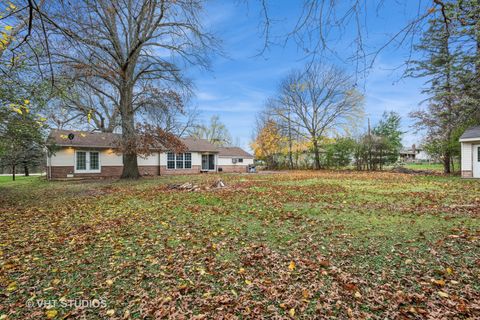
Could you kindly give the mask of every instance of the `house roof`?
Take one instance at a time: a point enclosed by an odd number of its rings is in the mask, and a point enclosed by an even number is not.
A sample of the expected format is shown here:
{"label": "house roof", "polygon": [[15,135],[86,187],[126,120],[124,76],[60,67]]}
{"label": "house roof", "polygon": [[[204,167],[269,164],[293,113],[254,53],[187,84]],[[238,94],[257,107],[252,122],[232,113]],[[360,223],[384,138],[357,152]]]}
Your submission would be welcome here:
{"label": "house roof", "polygon": [[253,156],[247,152],[242,149],[238,147],[219,147],[219,156],[230,157],[238,157],[249,158],[253,158]]}
{"label": "house roof", "polygon": [[480,126],[474,126],[465,130],[465,131],[460,138],[460,141],[467,139],[476,139],[476,138],[480,139]]}
{"label": "house roof", "polygon": [[[70,147],[79,147],[102,148],[115,148],[121,136],[120,134],[114,133],[92,132],[68,130],[51,130],[47,143],[51,145]],[[219,152],[218,148],[207,140],[190,137],[181,139],[186,146],[188,151],[209,152]],[[73,139],[69,140],[69,134],[73,134]]]}
{"label": "house roof", "polygon": [[[121,135],[113,133],[93,132],[82,131],[68,130],[51,130],[51,131],[47,140],[48,144],[60,146],[83,147],[110,148],[115,147],[116,143]],[[69,134],[73,134],[73,139],[69,139]]]}
{"label": "house roof", "polygon": [[188,138],[183,138],[181,139],[186,146],[189,151],[214,152],[219,152],[218,147],[217,147],[208,141],[208,140],[190,137],[186,137]]}

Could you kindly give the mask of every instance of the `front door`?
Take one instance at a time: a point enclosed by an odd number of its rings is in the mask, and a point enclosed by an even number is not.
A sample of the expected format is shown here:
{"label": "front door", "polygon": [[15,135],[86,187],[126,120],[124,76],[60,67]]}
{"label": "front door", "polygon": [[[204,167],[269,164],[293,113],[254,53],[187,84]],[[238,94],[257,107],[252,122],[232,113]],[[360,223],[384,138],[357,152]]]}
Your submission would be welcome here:
{"label": "front door", "polygon": [[478,143],[477,145],[473,145],[473,177],[476,178],[480,178],[480,146]]}
{"label": "front door", "polygon": [[202,171],[214,171],[215,169],[215,155],[213,154],[202,154]]}

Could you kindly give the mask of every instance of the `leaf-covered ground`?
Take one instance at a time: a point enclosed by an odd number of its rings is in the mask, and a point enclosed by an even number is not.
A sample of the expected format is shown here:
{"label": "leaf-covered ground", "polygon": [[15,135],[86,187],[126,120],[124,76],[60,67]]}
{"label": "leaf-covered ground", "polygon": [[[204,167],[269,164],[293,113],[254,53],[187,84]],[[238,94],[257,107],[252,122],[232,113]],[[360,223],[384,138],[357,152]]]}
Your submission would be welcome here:
{"label": "leaf-covered ground", "polygon": [[[167,183],[190,181],[206,186],[219,177],[214,175],[181,176],[128,182],[116,181],[86,182],[46,182],[38,179],[0,185],[0,319],[75,318],[93,319],[166,318],[274,318],[431,319],[480,319],[480,181],[386,173],[322,172],[293,172],[277,174],[221,175],[229,188],[191,192],[167,189]],[[101,306],[60,305],[58,301],[104,301]],[[40,301],[55,301],[49,305],[34,305]]]}

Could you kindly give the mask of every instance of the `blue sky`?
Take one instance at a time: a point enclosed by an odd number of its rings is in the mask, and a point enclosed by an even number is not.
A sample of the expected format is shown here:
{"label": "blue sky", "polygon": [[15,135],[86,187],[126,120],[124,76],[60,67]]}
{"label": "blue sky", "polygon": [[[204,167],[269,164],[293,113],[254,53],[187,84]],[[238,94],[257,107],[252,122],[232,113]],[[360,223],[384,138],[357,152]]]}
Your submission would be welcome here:
{"label": "blue sky", "polygon": [[[281,79],[292,69],[302,67],[305,63],[305,54],[299,51],[295,43],[288,43],[284,46],[273,46],[261,56],[257,55],[262,48],[264,39],[259,32],[260,10],[258,1],[250,1],[246,4],[236,1],[216,1],[208,2],[205,12],[205,25],[221,40],[224,56],[213,57],[210,71],[190,69],[187,74],[194,81],[196,96],[192,102],[200,112],[200,119],[205,122],[213,115],[219,115],[222,122],[226,124],[235,140],[240,142],[240,146],[248,149],[251,140],[257,112],[263,109],[264,101],[274,94]],[[365,96],[365,112],[374,125],[385,111],[396,110],[402,117],[402,128],[407,132],[404,137],[404,144],[421,143],[421,135],[415,135],[410,127],[412,121],[408,117],[408,113],[419,108],[419,103],[426,98],[421,93],[424,79],[401,78],[403,69],[397,69],[411,52],[405,45],[403,48],[390,47],[381,52],[365,80],[360,81],[360,87]],[[386,1],[386,5],[377,12],[374,7],[369,9],[366,24],[368,31],[367,45],[372,49],[384,44],[389,35],[401,29],[416,12],[417,8],[399,4],[394,1]],[[298,15],[301,1],[270,1],[270,12],[277,21],[272,31],[276,36],[288,30]],[[355,70],[354,64],[343,61],[351,48],[351,42],[354,38],[353,30],[347,29],[343,35],[335,34],[331,36],[337,56],[330,55],[321,58],[322,63],[334,64],[353,74]],[[366,117],[363,126],[367,125]]]}

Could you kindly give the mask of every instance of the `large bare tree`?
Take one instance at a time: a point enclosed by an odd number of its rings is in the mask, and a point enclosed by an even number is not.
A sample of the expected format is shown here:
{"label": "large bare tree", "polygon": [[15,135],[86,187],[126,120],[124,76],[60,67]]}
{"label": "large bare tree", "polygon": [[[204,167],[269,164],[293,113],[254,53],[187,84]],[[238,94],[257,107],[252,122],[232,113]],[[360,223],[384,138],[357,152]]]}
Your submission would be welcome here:
{"label": "large bare tree", "polygon": [[179,103],[180,96],[179,91],[188,90],[189,83],[182,75],[182,67],[187,64],[208,66],[208,51],[215,46],[212,36],[204,31],[198,15],[202,8],[200,0],[81,0],[79,1],[61,1],[43,6],[38,12],[42,23],[47,30],[50,45],[48,54],[53,65],[57,66],[59,79],[67,79],[91,92],[90,100],[78,96],[70,105],[96,120],[102,121],[101,116],[109,109],[109,116],[114,120],[114,112],[118,109],[118,117],[122,132],[122,140],[124,156],[123,178],[135,178],[139,176],[137,158],[135,125],[141,111],[158,104]]}
{"label": "large bare tree", "polygon": [[207,124],[202,124],[193,126],[189,132],[190,135],[194,137],[207,140],[216,145],[221,146],[227,146],[232,144],[232,138],[230,133],[228,129],[225,124],[221,122],[218,115],[215,115],[210,118],[210,122]]}
{"label": "large bare tree", "polygon": [[315,160],[315,168],[319,169],[321,165],[320,158],[321,139],[334,132],[345,130],[354,125],[363,115],[363,96],[356,90],[353,82],[347,74],[336,67],[317,64],[307,66],[304,70],[293,70],[281,83],[278,95],[269,101],[269,114],[289,124],[289,129],[295,131],[295,133],[311,141]]}

